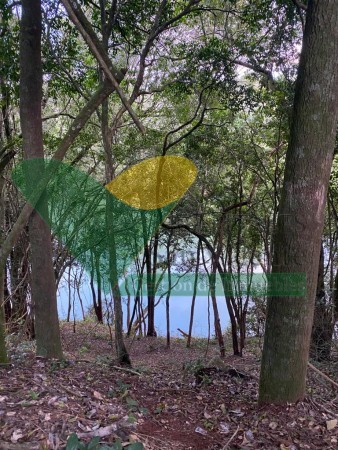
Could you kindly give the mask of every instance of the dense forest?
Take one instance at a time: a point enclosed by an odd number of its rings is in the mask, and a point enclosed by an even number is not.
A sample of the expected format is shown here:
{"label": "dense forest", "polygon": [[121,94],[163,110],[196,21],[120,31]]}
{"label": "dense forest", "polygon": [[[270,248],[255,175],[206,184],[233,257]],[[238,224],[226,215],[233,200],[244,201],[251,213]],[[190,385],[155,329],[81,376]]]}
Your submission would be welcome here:
{"label": "dense forest", "polygon": [[[338,433],[338,143],[338,1],[329,0],[0,0],[0,449],[270,449],[337,449]],[[186,328],[172,332],[176,301],[187,303]],[[201,300],[207,308],[203,318],[209,336],[195,335],[196,310]],[[67,305],[65,318],[60,316],[60,300]],[[83,304],[83,291],[89,293],[89,306]],[[158,312],[161,306],[164,312],[160,329]],[[75,309],[80,308],[83,320],[77,320]]]}

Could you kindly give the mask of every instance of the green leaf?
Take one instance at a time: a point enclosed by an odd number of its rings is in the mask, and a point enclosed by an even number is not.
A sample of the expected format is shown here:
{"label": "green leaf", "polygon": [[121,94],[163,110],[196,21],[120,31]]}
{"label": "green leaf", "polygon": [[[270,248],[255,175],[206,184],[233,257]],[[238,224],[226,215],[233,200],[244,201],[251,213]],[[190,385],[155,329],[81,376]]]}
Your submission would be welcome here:
{"label": "green leaf", "polygon": [[113,447],[111,447],[115,450],[123,450],[123,449],[122,445],[121,440],[119,440],[115,442]]}
{"label": "green leaf", "polygon": [[90,442],[88,445],[88,450],[94,450],[98,447],[100,440],[100,438],[98,437],[94,437]]}
{"label": "green leaf", "polygon": [[134,423],[136,422],[136,418],[133,414],[129,414],[128,417],[128,422],[130,423]]}
{"label": "green leaf", "polygon": [[142,443],[138,442],[132,444],[127,446],[127,450],[144,450],[144,447]]}
{"label": "green leaf", "polygon": [[72,433],[69,437],[67,441],[66,448],[66,450],[78,450],[79,446],[79,440],[76,434],[74,433]]}
{"label": "green leaf", "polygon": [[138,401],[135,400],[130,397],[127,397],[126,400],[127,405],[133,407],[139,406],[138,405]]}

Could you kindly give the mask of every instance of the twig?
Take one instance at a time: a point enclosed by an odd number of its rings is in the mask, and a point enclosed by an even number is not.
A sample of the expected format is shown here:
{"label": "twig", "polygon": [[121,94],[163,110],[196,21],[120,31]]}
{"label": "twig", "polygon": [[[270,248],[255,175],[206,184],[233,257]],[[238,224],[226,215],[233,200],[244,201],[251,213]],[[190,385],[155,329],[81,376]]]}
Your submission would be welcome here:
{"label": "twig", "polygon": [[239,430],[239,426],[238,426],[236,431],[235,432],[228,441],[225,445],[222,450],[226,450],[229,446],[229,445],[233,439],[234,439],[237,434]]}
{"label": "twig", "polygon": [[179,328],[176,329],[183,335],[183,336],[187,338],[188,337],[190,336],[185,332]]}
{"label": "twig", "polygon": [[313,370],[324,378],[337,388],[338,388],[338,383],[337,383],[329,377],[324,373],[317,368],[309,362],[308,361],[308,366]]}
{"label": "twig", "polygon": [[329,414],[333,417],[337,416],[336,415],[336,414],[321,403],[319,403],[312,399],[310,399],[311,403],[316,407],[323,410]]}
{"label": "twig", "polygon": [[140,373],[128,368],[125,368],[117,366],[113,366],[111,367],[117,370],[123,371],[136,375],[141,376],[141,373]]}

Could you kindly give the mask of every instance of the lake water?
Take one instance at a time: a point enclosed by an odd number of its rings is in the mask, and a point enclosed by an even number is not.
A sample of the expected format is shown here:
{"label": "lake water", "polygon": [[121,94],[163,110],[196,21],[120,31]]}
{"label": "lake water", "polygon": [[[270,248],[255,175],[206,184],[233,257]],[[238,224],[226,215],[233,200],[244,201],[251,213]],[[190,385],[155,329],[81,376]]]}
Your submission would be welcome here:
{"label": "lake water", "polygon": [[[191,302],[191,297],[181,297],[172,297],[170,300],[170,331],[172,336],[182,336],[177,330],[177,327],[188,333],[189,326]],[[192,335],[196,337],[208,337],[208,315],[210,318],[210,335],[214,336],[214,328],[213,311],[211,301],[208,309],[208,297],[197,297],[195,305],[194,322]],[[69,293],[67,284],[64,282],[58,290],[58,308],[59,318],[64,321],[67,317],[68,303]],[[155,325],[158,335],[166,335],[165,301],[163,298],[155,309]],[[71,319],[81,320],[83,319],[82,311],[77,290],[72,287],[70,291],[71,302],[73,307],[71,313]],[[83,307],[86,313],[92,306],[92,299],[90,287],[88,280],[84,280],[79,290],[82,301]],[[222,329],[223,331],[229,324],[229,318],[224,297],[218,297],[217,300]],[[126,327],[127,308],[125,298],[123,302],[124,320],[124,326]],[[143,298],[143,303],[145,308],[147,302],[147,298]],[[131,298],[131,310],[134,302]]]}

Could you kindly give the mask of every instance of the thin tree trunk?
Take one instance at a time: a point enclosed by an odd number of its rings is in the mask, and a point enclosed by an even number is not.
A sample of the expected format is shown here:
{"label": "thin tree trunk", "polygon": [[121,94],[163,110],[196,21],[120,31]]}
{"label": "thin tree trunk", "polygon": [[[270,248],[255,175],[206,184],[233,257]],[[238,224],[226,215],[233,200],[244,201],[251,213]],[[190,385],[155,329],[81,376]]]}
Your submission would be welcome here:
{"label": "thin tree trunk", "polygon": [[[224,290],[227,308],[229,314],[231,326],[231,331],[233,352],[235,356],[241,356],[237,330],[238,327],[236,319],[236,302],[235,298],[233,294],[232,281],[232,252],[230,238],[230,231],[228,227],[228,240],[227,244],[228,252],[228,272],[224,271],[220,272],[222,283],[223,290]],[[228,293],[231,292],[231,294]]]}
{"label": "thin tree trunk", "polygon": [[2,272],[0,268],[0,363],[5,363],[8,361],[7,357],[7,353],[5,337],[5,325],[4,302],[4,295],[3,284],[4,280],[3,271]]}
{"label": "thin tree trunk", "polygon": [[[5,324],[4,301],[4,272],[0,265],[0,363],[4,363],[8,362],[7,355],[5,336]],[[4,206],[3,197],[4,183],[4,179],[0,174],[0,245],[2,242],[4,221]]]}
{"label": "thin tree trunk", "polygon": [[194,316],[194,312],[196,299],[197,291],[198,280],[199,270],[200,259],[201,245],[201,241],[199,240],[198,242],[196,258],[195,280],[194,281],[193,295],[191,305],[190,315],[189,328],[187,342],[188,349],[191,345],[192,332]]}
{"label": "thin tree trunk", "polygon": [[171,341],[170,330],[170,298],[172,287],[171,269],[170,252],[170,246],[172,234],[171,230],[169,235],[167,245],[167,259],[168,281],[168,291],[167,293],[165,302],[166,306],[166,340],[167,348],[170,348]]}
{"label": "thin tree trunk", "polygon": [[[118,283],[117,266],[117,258],[114,233],[113,230],[110,235],[109,242],[110,246],[109,251],[109,259],[112,293],[113,297],[114,311],[115,344],[118,362],[121,364],[131,366],[130,358],[126,347],[124,342],[123,333],[123,319],[122,302],[120,290]],[[108,215],[109,224],[113,223],[109,218],[111,216],[108,211]],[[111,199],[109,198],[110,194],[107,192],[107,203]]]}
{"label": "thin tree trunk", "polygon": [[204,267],[208,275],[210,290],[209,288],[210,295],[212,302],[214,317],[214,329],[216,338],[218,342],[220,351],[220,355],[223,357],[225,356],[225,352],[224,339],[222,333],[219,314],[218,309],[216,296],[215,292],[216,284],[216,269],[214,264],[215,260],[213,259],[211,270],[211,274],[208,270],[204,256],[203,246],[202,249],[202,258]]}
{"label": "thin tree trunk", "polygon": [[[41,0],[22,0],[22,11],[20,41],[20,115],[23,143],[24,156],[27,159],[44,157],[42,130],[41,105],[42,93],[41,35]],[[52,358],[62,358],[62,353],[56,299],[56,288],[52,258],[52,246],[50,230],[47,224],[37,212],[33,212],[30,217],[29,232],[31,247],[31,264],[32,268],[31,281],[32,298],[34,307],[37,351],[37,355]],[[42,162],[40,173],[30,173],[30,182],[37,185],[42,178],[44,170],[44,166]],[[44,193],[40,200],[40,208],[47,210],[47,200]]]}
{"label": "thin tree trunk", "polygon": [[[8,288],[7,268],[5,268],[4,273],[4,306],[5,322],[8,323],[10,322],[12,314],[12,308],[9,297],[10,297],[10,292]],[[1,209],[1,205],[0,207]],[[1,241],[1,237],[0,239]]]}
{"label": "thin tree trunk", "polygon": [[70,322],[71,306],[72,301],[71,300],[71,266],[69,266],[68,281],[68,306],[67,317],[66,321],[69,322]]}
{"label": "thin tree trunk", "polygon": [[328,361],[330,357],[333,329],[333,319],[331,305],[327,303],[325,294],[324,275],[324,253],[323,242],[321,245],[319,266],[318,271],[318,277],[316,295],[314,316],[310,350],[310,354],[312,358],[318,361]]}
{"label": "thin tree trunk", "polygon": [[215,334],[218,341],[220,353],[220,356],[223,357],[225,356],[225,349],[224,340],[221,327],[220,319],[217,302],[216,293],[216,269],[214,268],[213,267],[209,278],[210,282],[210,294],[212,302],[213,309],[214,315],[214,324]]}
{"label": "thin tree trunk", "polygon": [[[93,270],[91,273],[90,283],[92,294],[94,311],[98,322],[103,324],[103,316],[102,293],[102,286],[98,255],[92,253],[92,264]],[[96,295],[94,283],[94,269],[96,273],[97,283],[97,298]],[[94,267],[94,259],[95,261],[95,270]]]}
{"label": "thin tree trunk", "polygon": [[285,404],[289,402],[295,402],[304,398],[306,387],[306,377],[319,263],[321,237],[323,228],[326,199],[336,137],[338,108],[338,2],[334,0],[309,0],[307,10],[307,18],[296,86],[293,115],[289,146],[287,151],[284,181],[275,238],[274,257],[272,265],[272,273],[306,273],[306,294],[302,297],[290,296],[268,298],[266,327],[260,379],[259,402]]}

